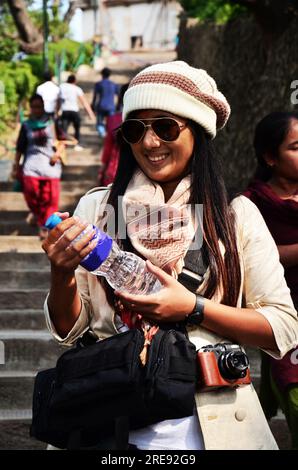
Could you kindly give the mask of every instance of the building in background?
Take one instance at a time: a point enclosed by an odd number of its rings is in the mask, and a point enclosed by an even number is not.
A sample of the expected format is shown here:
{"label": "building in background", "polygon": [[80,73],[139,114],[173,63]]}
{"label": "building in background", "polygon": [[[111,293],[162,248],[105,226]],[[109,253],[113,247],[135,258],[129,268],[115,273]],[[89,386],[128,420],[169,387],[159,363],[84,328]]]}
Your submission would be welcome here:
{"label": "building in background", "polygon": [[126,51],[132,49],[145,49],[172,50],[176,47],[179,25],[179,14],[182,9],[181,5],[175,0],[153,0],[146,2],[142,0],[82,0],[80,7],[82,12],[76,22],[76,29],[80,28],[81,32],[77,31],[80,36],[80,41],[86,41],[91,39],[95,36],[100,36],[103,42],[109,45],[111,49],[119,51]]}

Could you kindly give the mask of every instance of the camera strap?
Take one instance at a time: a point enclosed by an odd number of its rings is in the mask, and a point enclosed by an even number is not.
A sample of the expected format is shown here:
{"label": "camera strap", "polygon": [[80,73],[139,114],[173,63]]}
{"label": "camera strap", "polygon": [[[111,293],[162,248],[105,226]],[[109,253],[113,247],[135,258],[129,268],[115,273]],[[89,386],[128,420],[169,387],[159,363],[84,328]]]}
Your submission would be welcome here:
{"label": "camera strap", "polygon": [[198,288],[202,283],[207,269],[203,262],[201,250],[197,249],[195,250],[189,250],[186,254],[184,261],[185,264],[181,272],[178,276],[178,280],[181,284],[192,292],[196,292]]}

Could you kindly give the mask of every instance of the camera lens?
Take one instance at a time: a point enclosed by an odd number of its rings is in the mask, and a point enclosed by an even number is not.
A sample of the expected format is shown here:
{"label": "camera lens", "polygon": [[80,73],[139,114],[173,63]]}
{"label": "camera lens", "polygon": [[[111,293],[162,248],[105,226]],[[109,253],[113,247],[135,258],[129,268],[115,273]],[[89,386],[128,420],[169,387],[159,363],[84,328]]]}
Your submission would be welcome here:
{"label": "camera lens", "polygon": [[235,379],[244,377],[248,368],[249,364],[248,358],[246,354],[242,351],[231,351],[229,352],[224,352],[219,356],[218,363],[219,368],[221,373],[224,378],[229,379]]}

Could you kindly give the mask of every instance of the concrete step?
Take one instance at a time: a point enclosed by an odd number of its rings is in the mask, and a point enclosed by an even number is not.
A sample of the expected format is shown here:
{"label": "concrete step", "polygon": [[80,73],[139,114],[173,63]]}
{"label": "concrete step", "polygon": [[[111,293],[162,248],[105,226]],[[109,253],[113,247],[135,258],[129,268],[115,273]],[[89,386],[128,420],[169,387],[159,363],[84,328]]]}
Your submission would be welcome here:
{"label": "concrete step", "polygon": [[[0,210],[0,227],[2,227],[2,224],[11,221],[20,221],[25,222],[26,218],[30,209],[27,208],[23,210],[13,211]],[[0,228],[0,233],[2,236],[2,228]]]}
{"label": "concrete step", "polygon": [[[92,179],[93,180],[88,180],[82,181],[84,180],[74,181],[62,181],[61,184],[61,191],[62,193],[66,192],[68,193],[83,194],[93,187],[94,187],[94,180]],[[12,192],[13,190],[13,186],[14,182],[12,181],[3,181],[5,182],[0,181],[0,192]]]}
{"label": "concrete step", "polygon": [[0,284],[3,289],[20,289],[18,288],[26,289],[30,289],[33,285],[35,290],[37,287],[38,289],[49,288],[50,284],[50,275],[49,268],[47,271],[43,270],[29,270],[31,271],[23,270],[17,270],[0,270]]}
{"label": "concrete step", "polygon": [[67,154],[67,158],[65,166],[64,165],[63,170],[67,170],[70,165],[81,164],[86,166],[94,164],[99,164],[101,160],[101,154],[102,150],[99,142],[97,141],[100,139],[96,139],[94,147],[90,147],[89,142],[93,139],[87,139],[86,142],[79,144],[83,147],[83,151],[76,151],[73,147],[69,147]]}
{"label": "concrete step", "polygon": [[[26,223],[26,218],[28,215],[29,211],[28,207],[23,206],[23,210],[1,210],[0,213],[0,235],[3,235],[2,230],[1,228],[3,223],[12,222],[21,222]],[[72,206],[60,206],[59,209],[64,211],[68,211],[72,213],[75,207],[75,205],[70,205]]]}
{"label": "concrete step", "polygon": [[28,329],[33,330],[46,330],[46,324],[43,309],[26,309],[22,308],[20,309],[0,309],[0,318],[1,330],[10,330],[15,329],[24,330]]}
{"label": "concrete step", "polygon": [[96,181],[97,176],[99,167],[99,165],[68,165],[63,173],[62,177],[62,181],[72,181],[93,180],[95,183],[93,186],[96,186]]}
{"label": "concrete step", "polygon": [[275,439],[280,450],[291,450],[291,438],[288,426],[286,421],[283,415],[279,414],[278,416],[273,418],[269,421],[269,425],[272,433]]}
{"label": "concrete step", "polygon": [[[32,406],[32,401],[34,384],[34,380],[36,375],[36,371],[15,371],[1,372],[0,370],[0,379],[1,383],[0,392],[0,401],[2,413],[2,418],[4,418],[4,410],[21,410],[25,408],[30,409]],[[1,413],[0,415],[0,421],[1,419]]]}
{"label": "concrete step", "polygon": [[28,225],[25,220],[9,220],[7,221],[1,221],[1,234],[7,236],[7,235],[18,236],[18,235],[25,236],[37,236],[38,234],[38,227]]}
{"label": "concrete step", "polygon": [[47,445],[30,437],[29,432],[31,421],[31,413],[29,413],[29,410],[24,410],[23,412],[15,413],[13,409],[11,414],[7,413],[3,419],[0,419],[0,450],[45,450]]}
{"label": "concrete step", "polygon": [[1,289],[0,294],[0,305],[2,309],[42,309],[48,290],[47,288],[40,289],[36,288],[22,289]]}
{"label": "concrete step", "polygon": [[0,269],[7,270],[11,270],[12,268],[15,270],[39,270],[49,270],[49,262],[42,248],[39,253],[25,252],[0,252]]}
{"label": "concrete step", "polygon": [[0,253],[31,253],[29,254],[36,253],[44,253],[41,247],[41,242],[38,236],[32,236],[4,235],[0,235]]}
{"label": "concrete step", "polygon": [[[18,211],[28,211],[28,207],[25,201],[23,194],[18,192],[10,192],[6,191],[0,193],[0,211],[7,211],[11,212]],[[78,203],[80,196],[75,193],[62,192],[60,198],[59,207],[64,210],[67,207],[73,206],[74,208]]]}
{"label": "concrete step", "polygon": [[87,143],[87,145],[83,143],[84,149],[81,153],[73,150],[68,152],[66,165],[63,168],[63,173],[67,172],[69,166],[74,165],[80,165],[84,166],[93,165],[100,165],[102,152],[101,147],[96,145],[95,148],[89,148]]}
{"label": "concrete step", "polygon": [[58,357],[66,349],[56,343],[47,330],[32,330],[26,329],[24,330],[4,330],[0,331],[0,340],[4,345],[5,363],[0,365],[0,372],[22,371],[31,370],[38,370],[53,367],[56,363]]}

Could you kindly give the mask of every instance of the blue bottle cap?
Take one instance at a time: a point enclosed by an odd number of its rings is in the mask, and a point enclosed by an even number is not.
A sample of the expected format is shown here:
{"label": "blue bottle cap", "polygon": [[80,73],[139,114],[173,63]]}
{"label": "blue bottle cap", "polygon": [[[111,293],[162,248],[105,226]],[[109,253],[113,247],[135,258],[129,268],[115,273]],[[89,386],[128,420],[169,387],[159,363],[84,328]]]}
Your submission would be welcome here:
{"label": "blue bottle cap", "polygon": [[45,224],[45,228],[49,230],[53,229],[56,225],[60,223],[63,220],[55,213],[48,218]]}
{"label": "blue bottle cap", "polygon": [[99,229],[97,229],[97,233],[93,238],[97,238],[97,244],[95,248],[80,262],[81,266],[90,271],[94,271],[99,268],[99,267],[106,259],[108,257],[112,247],[113,239],[107,234],[103,232]]}

